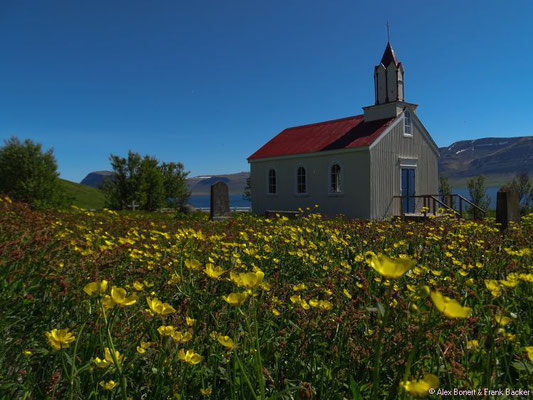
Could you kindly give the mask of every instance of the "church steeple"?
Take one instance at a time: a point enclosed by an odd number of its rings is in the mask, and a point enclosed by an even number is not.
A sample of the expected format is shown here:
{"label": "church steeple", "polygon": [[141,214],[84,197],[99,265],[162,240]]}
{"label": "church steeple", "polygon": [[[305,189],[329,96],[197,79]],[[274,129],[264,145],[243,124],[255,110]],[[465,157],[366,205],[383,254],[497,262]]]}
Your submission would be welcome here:
{"label": "church steeple", "polygon": [[404,73],[403,66],[397,59],[394,51],[389,41],[388,42],[379,65],[375,67],[374,75],[375,85],[375,105],[400,101],[404,101]]}

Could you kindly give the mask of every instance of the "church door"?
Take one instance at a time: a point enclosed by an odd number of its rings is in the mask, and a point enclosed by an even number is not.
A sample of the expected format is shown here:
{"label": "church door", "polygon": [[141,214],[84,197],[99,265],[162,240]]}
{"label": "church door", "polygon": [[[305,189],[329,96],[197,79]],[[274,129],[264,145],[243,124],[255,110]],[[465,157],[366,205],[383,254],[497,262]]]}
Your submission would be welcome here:
{"label": "church door", "polygon": [[401,168],[401,193],[403,197],[402,200],[402,207],[404,213],[414,213],[415,211],[415,168]]}

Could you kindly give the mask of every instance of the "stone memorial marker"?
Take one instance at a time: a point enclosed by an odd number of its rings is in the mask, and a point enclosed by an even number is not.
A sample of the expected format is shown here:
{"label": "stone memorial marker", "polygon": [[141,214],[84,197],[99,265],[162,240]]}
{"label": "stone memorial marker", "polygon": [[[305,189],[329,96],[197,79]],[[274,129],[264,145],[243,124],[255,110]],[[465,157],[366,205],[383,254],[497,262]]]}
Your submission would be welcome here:
{"label": "stone memorial marker", "polygon": [[515,190],[508,186],[502,186],[497,193],[496,222],[500,224],[500,229],[503,230],[507,228],[511,220],[517,223],[520,222],[520,207],[518,194]]}
{"label": "stone memorial marker", "polygon": [[212,185],[211,186],[210,211],[210,219],[215,221],[220,220],[224,220],[230,218],[229,196],[228,187],[225,182],[219,181]]}

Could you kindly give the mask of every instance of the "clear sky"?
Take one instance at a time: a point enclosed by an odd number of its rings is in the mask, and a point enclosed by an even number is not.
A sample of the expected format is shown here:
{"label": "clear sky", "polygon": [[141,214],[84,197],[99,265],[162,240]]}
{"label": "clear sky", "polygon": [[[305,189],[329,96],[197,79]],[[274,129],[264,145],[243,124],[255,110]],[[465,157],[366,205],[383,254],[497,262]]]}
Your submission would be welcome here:
{"label": "clear sky", "polygon": [[386,22],[390,22],[391,42],[400,61],[404,64],[406,101],[419,104],[418,115],[439,146],[446,146],[455,141],[482,137],[532,135],[533,93],[533,1],[527,0],[393,1],[281,0],[167,0],[152,1],[0,0],[0,141],[13,136],[32,139],[54,149],[62,178],[79,182],[89,171],[110,169],[108,158],[111,153],[126,155],[128,150],[153,155],[164,161],[182,161],[193,176],[249,170],[246,158],[285,127],[361,114],[361,107],[374,103],[373,71],[387,43]]}

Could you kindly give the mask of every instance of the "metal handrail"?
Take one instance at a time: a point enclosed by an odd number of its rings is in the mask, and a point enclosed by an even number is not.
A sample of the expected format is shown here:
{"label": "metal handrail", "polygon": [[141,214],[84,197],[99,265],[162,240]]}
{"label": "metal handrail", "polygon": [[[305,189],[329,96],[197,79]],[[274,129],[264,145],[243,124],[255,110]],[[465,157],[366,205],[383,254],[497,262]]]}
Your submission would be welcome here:
{"label": "metal handrail", "polygon": [[[460,195],[456,194],[445,195],[442,197],[450,199],[451,206],[447,204],[439,199],[440,194],[425,194],[427,195],[398,196],[393,196],[393,198],[400,198],[400,215],[404,215],[403,204],[401,200],[407,197],[415,199],[420,198],[424,199],[424,208],[428,208],[428,210],[424,211],[424,215],[427,215],[427,211],[432,210],[433,214],[436,215],[437,209],[436,205],[437,203],[445,209],[451,210],[458,214],[461,219],[463,216],[463,202],[469,205],[473,208],[474,214],[474,219],[477,219],[477,214],[480,213],[484,216],[486,215],[486,210],[484,210],[474,203]],[[452,205],[456,203],[451,199],[457,198],[459,201],[459,212]],[[432,205],[434,207],[429,207]]]}

